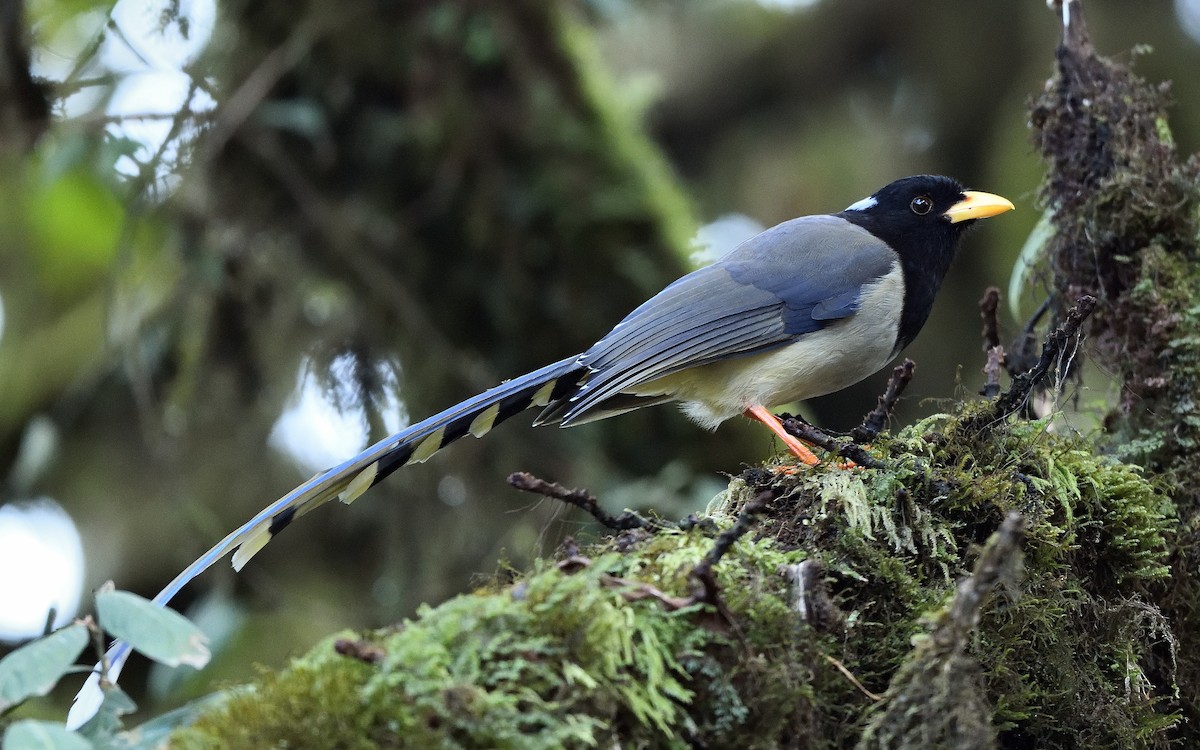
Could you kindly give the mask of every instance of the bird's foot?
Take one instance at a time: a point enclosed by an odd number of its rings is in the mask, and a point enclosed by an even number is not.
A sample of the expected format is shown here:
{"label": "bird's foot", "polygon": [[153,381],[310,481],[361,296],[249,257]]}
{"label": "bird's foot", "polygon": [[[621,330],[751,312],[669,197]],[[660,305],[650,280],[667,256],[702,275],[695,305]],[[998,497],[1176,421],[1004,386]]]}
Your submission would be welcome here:
{"label": "bird's foot", "polygon": [[801,462],[808,466],[814,466],[820,462],[808,445],[785,430],[777,417],[764,407],[759,404],[748,408],[744,413],[748,418],[761,422],[775,434]]}

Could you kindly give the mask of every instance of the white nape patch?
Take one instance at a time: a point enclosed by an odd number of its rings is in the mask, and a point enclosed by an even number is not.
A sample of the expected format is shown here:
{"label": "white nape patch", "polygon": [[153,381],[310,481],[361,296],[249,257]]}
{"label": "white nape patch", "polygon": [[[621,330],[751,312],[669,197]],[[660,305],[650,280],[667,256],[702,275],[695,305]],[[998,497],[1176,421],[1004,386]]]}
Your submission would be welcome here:
{"label": "white nape patch", "polygon": [[877,205],[878,202],[874,195],[860,200],[852,204],[845,209],[847,211],[861,211],[869,209]]}

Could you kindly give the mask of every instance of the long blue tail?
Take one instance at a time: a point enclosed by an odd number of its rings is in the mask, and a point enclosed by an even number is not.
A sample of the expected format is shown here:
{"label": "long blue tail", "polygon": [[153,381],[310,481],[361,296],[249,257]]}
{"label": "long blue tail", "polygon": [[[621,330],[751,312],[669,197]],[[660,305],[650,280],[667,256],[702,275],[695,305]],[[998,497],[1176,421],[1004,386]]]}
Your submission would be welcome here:
{"label": "long blue tail", "polygon": [[[572,394],[587,374],[575,356],[508,381],[382,440],[356,456],[312,478],[265,508],[214,546],[175,577],[152,601],[163,607],[188,583],[231,551],[233,567],[238,571],[276,535],[297,518],[334,499],[349,504],[392,472],[406,465],[423,462],[443,448],[468,434],[480,437],[501,422],[529,408],[546,406]],[[66,723],[71,727],[79,727],[96,713],[103,698],[99,685],[101,667],[98,665],[76,697]],[[131,651],[127,643],[117,642],[107,651],[108,679],[114,683]]]}

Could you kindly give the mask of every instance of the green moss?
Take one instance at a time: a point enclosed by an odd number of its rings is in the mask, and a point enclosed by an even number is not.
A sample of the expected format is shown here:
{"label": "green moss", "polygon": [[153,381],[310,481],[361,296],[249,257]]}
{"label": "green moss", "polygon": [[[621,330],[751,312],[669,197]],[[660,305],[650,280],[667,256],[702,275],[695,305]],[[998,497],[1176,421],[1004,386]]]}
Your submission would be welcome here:
{"label": "green moss", "polygon": [[[1195,640],[1200,630],[1200,491],[1200,397],[1200,271],[1200,157],[1180,155],[1167,122],[1168,88],[1142,80],[1129,66],[1097,55],[1080,24],[1059,52],[1057,73],[1032,109],[1033,136],[1049,167],[1041,196],[1053,214],[1054,236],[1048,244],[1047,258],[1060,308],[1068,307],[1079,294],[1090,293],[1101,301],[1089,329],[1090,355],[1119,383],[1119,395],[1105,421],[1108,436],[1097,440],[1097,447],[1143,467],[1171,496],[1179,523],[1168,535],[1170,578],[1159,583],[1149,600],[1160,604],[1182,640],[1178,661],[1169,660],[1180,687],[1179,702],[1187,719],[1177,737],[1188,746],[1200,744],[1200,651]],[[1132,547],[1137,540],[1117,540]]]}
{"label": "green moss", "polygon": [[[802,473],[769,477],[780,496],[761,518],[757,539],[741,538],[716,568],[722,608],[667,606],[691,593],[690,572],[712,546],[712,530],[665,531],[635,540],[603,542],[562,563],[542,562],[516,583],[457,597],[399,626],[362,636],[385,655],[373,665],[335,654],[328,641],[284,671],[270,675],[176,736],[176,747],[413,747],[754,747],[845,747],[857,743],[874,704],[864,691],[889,692],[890,707],[901,706],[896,680],[921,687],[922,704],[955,719],[946,726],[1017,747],[1027,738],[1038,747],[1154,747],[1178,718],[1171,710],[1173,634],[1147,595],[1167,571],[1164,535],[1171,530],[1166,499],[1132,467],[1092,455],[1079,440],[1055,436],[1044,423],[1002,423],[970,433],[970,408],[961,416],[939,416],[876,444],[893,469],[848,471],[826,466]],[[1027,519],[1023,574],[1005,579],[1005,597],[983,607],[977,628],[962,648],[930,661],[928,636],[983,543],[1011,510]],[[717,528],[726,527],[767,475],[736,478],[710,511]],[[801,597],[793,576],[801,562],[821,570]]]}
{"label": "green moss", "polygon": [[[702,558],[710,542],[701,532],[663,534],[648,541],[636,556],[604,552],[583,568],[563,570],[547,562],[513,587],[455,598],[396,629],[366,636],[387,655],[374,667],[336,654],[328,641],[281,674],[271,675],[253,690],[234,694],[223,708],[177,736],[178,747],[263,747],[284,739],[290,747],[328,746],[551,748],[609,745],[616,739],[645,747],[688,747],[685,736],[702,728],[706,734],[741,731],[755,718],[734,685],[740,676],[709,656],[732,643],[725,627],[697,627],[699,607],[672,611],[654,598],[637,598],[644,582],[681,595],[687,588],[687,572]],[[737,565],[719,564],[718,575],[730,590],[727,604],[758,637],[774,622],[791,621],[786,604],[779,604],[786,585],[776,570],[797,555],[780,553],[767,541],[739,544]],[[314,705],[292,699],[299,694],[321,703],[320,719],[308,717]],[[702,704],[712,710],[696,715],[690,709]]]}
{"label": "green moss", "polygon": [[[296,660],[284,673],[265,673],[255,685],[234,690],[216,711],[200,719],[193,730],[175,734],[171,747],[185,748],[316,747],[341,748],[369,748],[386,745],[386,735],[371,706],[362,700],[361,688],[374,671],[367,664],[338,656],[332,648],[334,637],[315,648],[306,658]],[[317,738],[328,738],[328,744]]]}

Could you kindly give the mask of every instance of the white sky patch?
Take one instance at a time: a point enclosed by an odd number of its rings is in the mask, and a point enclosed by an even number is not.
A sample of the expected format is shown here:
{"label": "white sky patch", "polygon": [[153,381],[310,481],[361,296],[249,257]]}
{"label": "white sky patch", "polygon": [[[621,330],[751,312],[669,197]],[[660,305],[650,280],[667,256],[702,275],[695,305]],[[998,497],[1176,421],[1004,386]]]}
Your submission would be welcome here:
{"label": "white sky patch", "polygon": [[[153,157],[170,135],[174,122],[170,116],[187,106],[192,112],[204,112],[212,109],[216,104],[206,92],[192,89],[192,81],[188,75],[179,70],[147,70],[125,76],[117,86],[110,100],[107,111],[110,116],[125,118],[108,126],[109,133],[120,138],[126,138],[140,145],[133,156],[120,156],[115,166],[119,173],[130,176],[138,174],[142,163]],[[173,171],[169,166],[178,156],[177,144],[169,146],[163,153],[164,164],[160,170],[160,176]],[[185,139],[189,139],[194,130],[186,126],[180,135]]]}
{"label": "white sky patch", "polygon": [[[108,116],[123,119],[108,126],[108,132],[117,138],[126,138],[140,145],[135,154],[119,158],[115,168],[122,174],[132,176],[141,172],[141,164],[149,160],[163,147],[175,124],[170,115],[181,111],[204,112],[212,109],[216,103],[184,70],[209,44],[216,21],[216,0],[179,0],[177,13],[170,14],[168,0],[119,0],[110,15],[115,28],[108,31],[100,56],[101,64],[120,78],[106,109]],[[172,166],[179,156],[178,141],[164,148],[157,175],[162,180],[175,172]],[[183,142],[190,141],[194,133],[193,126],[186,126],[179,135]]]}
{"label": "white sky patch", "polygon": [[70,622],[77,612],[83,584],[84,562],[82,543],[74,522],[58,504],[46,497],[35,500],[9,503],[0,507],[0,640],[19,641],[42,635],[50,609],[57,611],[51,627],[59,627]]}
{"label": "white sky patch", "polygon": [[1182,29],[1194,43],[1200,44],[1200,0],[1175,0],[1174,5],[1176,17]]}
{"label": "white sky patch", "polygon": [[137,72],[147,69],[177,70],[191,62],[205,49],[212,35],[216,19],[216,0],[178,0],[178,12],[174,13],[169,0],[118,0],[110,16],[118,29],[104,49],[104,62],[114,73]]}
{"label": "white sky patch", "polygon": [[[364,408],[355,402],[353,385],[349,378],[351,362],[348,356],[336,358],[331,368],[334,393],[329,393],[318,380],[309,361],[303,362],[297,376],[297,384],[290,404],[275,423],[270,438],[271,445],[284,452],[308,472],[322,471],[349,458],[367,446],[367,420]],[[386,364],[379,364],[376,375],[383,382],[384,401],[380,417],[389,434],[399,431],[407,419],[407,414],[398,397],[398,384],[394,368]]]}
{"label": "white sky patch", "polygon": [[695,267],[707,265],[722,257],[746,240],[762,232],[765,228],[761,223],[746,215],[735,213],[721,216],[698,229],[691,243],[695,249],[688,257]]}
{"label": "white sky patch", "polygon": [[[138,146],[133,156],[122,156],[115,167],[125,177],[140,174],[142,164],[162,151],[156,175],[162,182],[175,171],[180,145],[190,143],[197,130],[191,115],[208,112],[216,106],[204,83],[186,70],[205,51],[213,35],[217,17],[217,0],[117,0],[109,12],[78,13],[56,26],[47,23],[32,56],[35,74],[70,85],[83,81],[97,81],[72,92],[62,104],[61,114],[67,117],[104,116],[108,121],[105,130],[114,138],[131,140]],[[176,139],[163,148],[178,112],[185,116]],[[170,189],[169,179],[162,187]],[[86,56],[94,47],[95,55]]]}

